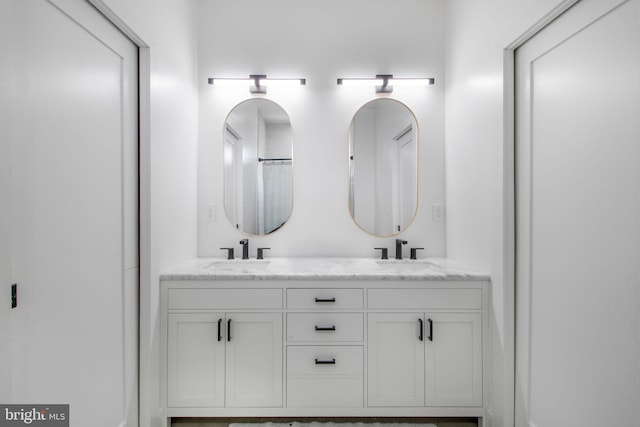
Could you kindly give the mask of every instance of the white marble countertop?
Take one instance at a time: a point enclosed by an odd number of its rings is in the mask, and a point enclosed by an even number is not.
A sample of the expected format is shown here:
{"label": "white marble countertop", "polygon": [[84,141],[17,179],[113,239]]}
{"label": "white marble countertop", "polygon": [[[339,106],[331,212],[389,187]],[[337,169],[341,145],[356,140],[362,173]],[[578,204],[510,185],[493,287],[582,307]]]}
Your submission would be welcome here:
{"label": "white marble countertop", "polygon": [[488,281],[491,277],[486,273],[474,272],[456,262],[441,258],[433,258],[417,260],[385,260],[365,258],[273,258],[261,260],[252,259],[248,260],[229,260],[217,258],[200,258],[186,262],[173,270],[160,275],[160,280],[326,280],[477,280]]}

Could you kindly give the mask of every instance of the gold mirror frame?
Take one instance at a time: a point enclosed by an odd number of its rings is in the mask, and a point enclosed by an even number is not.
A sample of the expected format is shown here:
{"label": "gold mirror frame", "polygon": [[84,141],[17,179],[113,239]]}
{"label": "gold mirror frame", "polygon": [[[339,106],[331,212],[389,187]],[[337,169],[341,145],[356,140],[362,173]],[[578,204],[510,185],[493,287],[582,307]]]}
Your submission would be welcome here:
{"label": "gold mirror frame", "polygon": [[243,101],[232,108],[225,120],[223,128],[223,203],[226,216],[232,226],[245,234],[254,236],[269,235],[279,230],[290,218],[293,205],[293,136],[289,114],[276,102],[263,98],[252,98]]}
{"label": "gold mirror frame", "polygon": [[349,212],[355,223],[364,231],[375,236],[384,237],[397,235],[409,227],[417,215],[419,196],[419,128],[415,115],[406,104],[391,98],[377,98],[362,105],[353,116],[349,129]]}

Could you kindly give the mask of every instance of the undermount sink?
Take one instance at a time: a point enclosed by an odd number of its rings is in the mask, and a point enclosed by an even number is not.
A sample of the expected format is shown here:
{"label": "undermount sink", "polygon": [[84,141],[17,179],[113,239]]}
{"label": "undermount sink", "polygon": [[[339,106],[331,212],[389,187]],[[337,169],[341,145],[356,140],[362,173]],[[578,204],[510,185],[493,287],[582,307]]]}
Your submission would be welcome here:
{"label": "undermount sink", "polygon": [[387,260],[380,260],[375,263],[380,267],[384,269],[397,270],[423,270],[433,268],[434,264],[428,261],[424,260],[402,260],[391,259]]}
{"label": "undermount sink", "polygon": [[232,260],[217,260],[213,261],[204,268],[211,269],[219,271],[234,271],[254,269],[263,269],[269,265],[269,260],[261,260],[251,259],[247,260],[237,259]]}

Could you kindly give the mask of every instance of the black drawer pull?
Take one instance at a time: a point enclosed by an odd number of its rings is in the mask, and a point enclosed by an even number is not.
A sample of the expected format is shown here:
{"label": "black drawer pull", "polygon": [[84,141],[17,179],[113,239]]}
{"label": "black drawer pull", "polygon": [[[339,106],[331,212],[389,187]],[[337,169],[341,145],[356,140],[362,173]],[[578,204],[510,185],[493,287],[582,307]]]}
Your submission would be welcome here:
{"label": "black drawer pull", "polygon": [[336,326],[326,327],[321,327],[316,325],[315,327],[315,331],[336,331]]}
{"label": "black drawer pull", "polygon": [[217,325],[217,340],[218,342],[222,341],[221,326],[223,319],[219,319]]}
{"label": "black drawer pull", "polygon": [[433,341],[433,323],[432,319],[427,319],[429,326],[429,332],[428,339],[429,341]]}
{"label": "black drawer pull", "polygon": [[336,360],[335,358],[330,360],[320,360],[316,358],[315,360],[315,364],[318,365],[334,365],[336,364]]}
{"label": "black drawer pull", "polygon": [[334,303],[336,302],[336,298],[335,297],[331,298],[317,298],[316,296],[315,301],[317,303]]}
{"label": "black drawer pull", "polygon": [[424,341],[424,332],[423,321],[420,317],[418,320],[419,324],[419,339],[420,341]]}
{"label": "black drawer pull", "polygon": [[227,341],[230,342],[231,340],[231,319],[228,319],[227,324]]}

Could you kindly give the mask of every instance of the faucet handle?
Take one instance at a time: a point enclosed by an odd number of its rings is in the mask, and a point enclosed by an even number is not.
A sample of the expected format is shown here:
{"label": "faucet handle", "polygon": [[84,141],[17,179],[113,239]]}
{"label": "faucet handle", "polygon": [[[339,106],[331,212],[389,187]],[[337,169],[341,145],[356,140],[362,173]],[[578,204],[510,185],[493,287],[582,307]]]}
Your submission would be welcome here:
{"label": "faucet handle", "polygon": [[410,251],[410,259],[413,260],[417,260],[417,251],[420,250],[424,250],[424,248],[411,248]]}
{"label": "faucet handle", "polygon": [[257,259],[264,259],[263,256],[263,251],[265,250],[269,250],[272,248],[263,247],[259,247],[261,248],[257,248]]}
{"label": "faucet handle", "polygon": [[234,248],[230,248],[224,247],[219,249],[223,250],[227,250],[228,251],[227,255],[227,259],[229,260],[233,260],[234,258]]}
{"label": "faucet handle", "polygon": [[376,250],[381,250],[381,259],[385,260],[388,259],[388,248],[385,248],[379,247],[377,248],[373,248]]}

